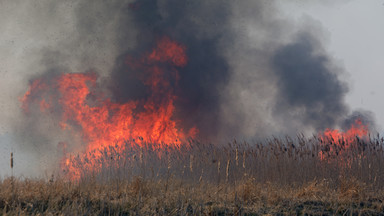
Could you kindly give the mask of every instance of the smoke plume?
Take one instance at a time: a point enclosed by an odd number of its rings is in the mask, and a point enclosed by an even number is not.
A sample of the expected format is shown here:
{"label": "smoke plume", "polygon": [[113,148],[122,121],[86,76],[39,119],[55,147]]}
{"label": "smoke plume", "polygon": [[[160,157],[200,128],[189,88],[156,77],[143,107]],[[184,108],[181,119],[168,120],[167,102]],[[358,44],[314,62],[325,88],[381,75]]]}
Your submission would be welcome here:
{"label": "smoke plume", "polygon": [[338,71],[333,71],[330,67],[330,59],[326,55],[317,53],[319,44],[313,37],[308,34],[300,34],[295,41],[277,49],[271,60],[273,70],[277,78],[278,96],[276,100],[276,107],[275,111],[277,115],[289,116],[293,119],[297,119],[305,125],[314,127],[317,130],[323,130],[326,128],[337,126],[340,120],[344,118],[348,111],[348,108],[344,101],[344,97],[348,90],[346,83],[342,82],[338,77]]}
{"label": "smoke plume", "polygon": [[[136,67],[128,62],[148,54],[158,41],[165,37],[186,47],[187,65],[177,68],[179,76],[173,80],[168,80],[175,96],[175,119],[183,119],[178,125],[186,131],[195,126],[199,131],[199,138],[217,142],[236,137],[242,139],[256,139],[275,134],[295,134],[303,131],[311,133],[331,127],[343,128],[358,116],[374,125],[373,118],[369,112],[361,111],[352,113],[345,101],[345,96],[348,92],[348,85],[339,78],[345,71],[334,63],[332,56],[328,55],[322,41],[321,34],[313,34],[313,28],[321,29],[315,21],[308,21],[307,25],[298,25],[284,16],[275,1],[227,1],[205,0],[181,1],[177,0],[93,1],[84,0],[61,2],[41,1],[36,5],[25,3],[25,8],[33,8],[23,12],[31,16],[32,28],[46,26],[56,38],[50,40],[48,31],[45,36],[36,31],[30,34],[47,37],[49,42],[40,47],[33,49],[33,61],[29,61],[24,83],[31,85],[37,79],[50,83],[63,73],[88,72],[98,74],[97,86],[88,99],[92,104],[92,94],[99,92],[116,104],[123,104],[133,101],[145,101],[152,97],[151,88],[143,82],[150,76],[143,71],[143,67]],[[12,123],[22,146],[29,151],[35,150],[37,155],[44,155],[57,149],[57,144],[63,141],[71,143],[73,149],[82,145],[81,138],[63,132],[57,122],[61,111],[58,107],[49,117],[32,110],[30,115],[21,114],[22,121]],[[157,66],[165,70],[165,77],[171,76],[175,69],[165,62]],[[145,106],[137,106],[136,111],[146,110]],[[20,92],[27,89],[25,84]],[[65,27],[60,27],[62,23],[66,23]]]}
{"label": "smoke plume", "polygon": [[124,53],[120,56],[111,74],[110,86],[115,100],[122,103],[135,99],[145,99],[148,95],[148,89],[139,79],[141,71],[134,70],[126,64],[126,56],[141,55],[151,47],[158,38],[164,35],[168,36],[187,47],[188,64],[184,67],[179,69],[180,77],[179,84],[176,88],[176,95],[179,99],[176,103],[177,111],[176,116],[183,118],[183,124],[186,128],[196,125],[202,136],[214,136],[218,131],[220,123],[220,90],[223,89],[229,78],[229,72],[228,64],[223,55],[221,55],[220,42],[225,39],[230,37],[231,33],[228,29],[231,10],[228,3],[219,3],[215,1],[190,1],[186,2],[169,0],[156,2],[149,0],[128,3],[123,10],[132,15],[133,25],[124,23],[120,24],[121,35],[133,28],[137,31],[137,39],[135,48]]}

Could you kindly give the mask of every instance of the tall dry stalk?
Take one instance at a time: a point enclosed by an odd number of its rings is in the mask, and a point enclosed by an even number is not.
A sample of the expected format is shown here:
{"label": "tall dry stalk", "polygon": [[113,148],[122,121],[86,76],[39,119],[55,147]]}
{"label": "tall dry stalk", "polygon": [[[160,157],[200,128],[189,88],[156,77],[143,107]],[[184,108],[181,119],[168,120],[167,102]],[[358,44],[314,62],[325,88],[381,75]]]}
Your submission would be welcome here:
{"label": "tall dry stalk", "polygon": [[219,186],[220,182],[220,176],[221,166],[221,162],[222,161],[218,160],[217,169],[217,177],[218,175],[217,183]]}
{"label": "tall dry stalk", "polygon": [[12,173],[12,179],[14,175],[13,169],[14,165],[14,163],[13,152],[11,152],[10,159],[10,165]]}
{"label": "tall dry stalk", "polygon": [[226,181],[227,183],[229,179],[229,175],[230,163],[230,159],[227,160],[226,173]]}
{"label": "tall dry stalk", "polygon": [[190,168],[190,172],[193,173],[193,161],[194,157],[191,153],[190,158],[190,162],[189,166]]}
{"label": "tall dry stalk", "polygon": [[202,168],[200,177],[199,178],[199,183],[202,183],[204,171],[204,169]]}
{"label": "tall dry stalk", "polygon": [[13,152],[11,152],[10,159],[10,165],[12,174],[11,178],[11,182],[12,198],[12,202],[16,201],[15,200],[16,195],[15,194],[15,184],[14,171],[13,167],[14,169],[14,161]]}
{"label": "tall dry stalk", "polygon": [[243,153],[243,162],[242,166],[244,170],[246,167],[246,166],[245,163],[246,165],[245,160],[246,153],[244,150]]}
{"label": "tall dry stalk", "polygon": [[171,170],[170,172],[171,168],[171,160],[169,155],[168,154],[167,167],[167,175],[166,179],[165,194],[165,198],[167,194],[169,181],[171,173],[170,174]]}

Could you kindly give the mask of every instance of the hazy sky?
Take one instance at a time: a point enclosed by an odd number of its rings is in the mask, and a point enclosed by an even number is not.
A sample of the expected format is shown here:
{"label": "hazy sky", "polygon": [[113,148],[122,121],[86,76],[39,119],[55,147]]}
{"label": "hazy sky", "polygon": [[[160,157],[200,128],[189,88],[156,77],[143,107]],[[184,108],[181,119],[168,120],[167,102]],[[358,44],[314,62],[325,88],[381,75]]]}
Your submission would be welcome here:
{"label": "hazy sky", "polygon": [[[345,69],[346,73],[341,76],[349,83],[350,90],[347,96],[347,102],[352,108],[357,109],[361,108],[372,111],[375,115],[378,126],[384,126],[384,101],[380,98],[384,88],[384,24],[384,0],[370,0],[330,1],[293,1],[280,0],[279,6],[283,13],[299,22],[309,18],[317,21],[322,28],[325,40],[325,49],[336,59],[338,64]],[[38,6],[31,8],[37,17],[29,17],[25,13],[30,8],[18,8],[18,4],[0,0],[0,104],[0,177],[10,174],[9,161],[10,152],[14,150],[17,160],[15,169],[16,174],[33,175],[33,171],[28,169],[28,164],[37,162],[17,148],[12,139],[12,129],[10,125],[10,121],[17,121],[17,110],[19,106],[18,98],[26,91],[26,76],[31,76],[35,71],[28,71],[28,65],[40,59],[34,53],[42,47],[53,46],[61,36],[63,32],[70,32],[73,27],[73,19],[70,11],[58,11],[56,20],[46,20],[43,15],[39,16]],[[113,62],[113,60],[104,56],[103,61],[108,62]],[[37,22],[42,24],[37,28],[31,28]],[[33,7],[33,4],[22,4],[26,7]],[[8,11],[15,11],[10,17]],[[113,50],[107,50],[106,53],[113,53]],[[80,66],[74,69],[83,70]],[[62,28],[57,28],[58,24]],[[104,67],[108,67],[106,62]]]}

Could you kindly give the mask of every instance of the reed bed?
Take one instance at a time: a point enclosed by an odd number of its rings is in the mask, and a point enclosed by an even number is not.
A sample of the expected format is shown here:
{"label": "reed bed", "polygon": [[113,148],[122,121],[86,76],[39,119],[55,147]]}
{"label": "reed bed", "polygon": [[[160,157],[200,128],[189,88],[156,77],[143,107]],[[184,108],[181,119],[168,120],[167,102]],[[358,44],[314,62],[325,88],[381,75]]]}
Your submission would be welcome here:
{"label": "reed bed", "polygon": [[128,141],[123,146],[115,145],[81,157],[76,155],[70,156],[75,168],[80,171],[80,178],[71,181],[67,178],[70,170],[62,169],[46,180],[6,178],[0,182],[0,211],[7,214],[118,215],[234,215],[255,214],[290,215],[294,214],[325,215],[335,214],[358,215],[380,215],[384,210],[383,202],[384,198],[384,139],[378,135],[362,139],[358,137],[352,142],[346,143],[342,140],[324,140],[315,136],[308,138],[303,136],[268,139],[262,142],[251,143],[234,141],[225,145],[206,144],[190,140],[186,145],[161,147],[157,144],[139,144]]}
{"label": "reed bed", "polygon": [[[293,139],[289,137],[282,139],[274,138],[258,143],[239,142],[235,140],[225,145],[204,144],[197,141],[189,141],[187,145],[175,146],[163,146],[145,143],[140,145],[133,142],[127,142],[122,146],[111,146],[99,151],[96,158],[91,152],[84,159],[77,156],[72,156],[73,164],[81,173],[80,181],[86,181],[90,178],[94,178],[100,182],[112,180],[131,180],[138,176],[146,180],[157,180],[166,179],[170,177],[190,183],[198,183],[205,181],[213,184],[228,183],[232,184],[245,179],[254,179],[259,183],[272,182],[281,185],[302,185],[312,181],[326,179],[337,186],[340,178],[353,178],[363,183],[368,184],[374,189],[384,189],[384,139],[379,137],[361,139],[357,137],[352,143],[346,143],[342,141],[326,140],[315,137],[307,138],[300,136]],[[65,168],[60,175],[65,176]]]}

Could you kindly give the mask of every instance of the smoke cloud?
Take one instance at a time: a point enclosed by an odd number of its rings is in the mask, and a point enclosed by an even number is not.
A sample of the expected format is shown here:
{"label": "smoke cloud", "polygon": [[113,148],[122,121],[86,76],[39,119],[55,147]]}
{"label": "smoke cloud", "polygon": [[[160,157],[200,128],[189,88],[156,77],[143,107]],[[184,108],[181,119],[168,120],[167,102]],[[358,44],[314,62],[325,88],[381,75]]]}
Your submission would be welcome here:
{"label": "smoke cloud", "polygon": [[169,0],[156,2],[147,0],[127,4],[125,10],[132,15],[133,25],[120,25],[121,35],[133,28],[136,28],[138,40],[135,48],[126,52],[120,56],[114,69],[111,74],[110,86],[115,100],[122,103],[135,99],[145,99],[148,89],[139,79],[141,72],[130,68],[125,62],[127,56],[140,56],[150,48],[158,38],[164,35],[168,36],[187,47],[188,64],[184,67],[179,69],[180,77],[176,91],[176,96],[180,99],[176,101],[177,110],[176,117],[182,117],[184,127],[189,128],[195,125],[199,128],[201,135],[205,137],[214,135],[218,132],[220,123],[220,92],[228,81],[230,73],[227,61],[221,53],[220,44],[223,40],[229,40],[231,33],[228,28],[230,16],[230,4],[213,1],[192,1],[186,2]]}
{"label": "smoke cloud", "polygon": [[349,129],[350,127],[356,123],[356,120],[360,120],[362,124],[367,126],[370,132],[371,131],[373,133],[377,130],[378,126],[376,125],[375,118],[375,114],[370,111],[364,110],[360,109],[362,110],[355,110],[344,119],[340,126],[344,131]]}
{"label": "smoke cloud", "polygon": [[311,35],[303,33],[297,36],[294,42],[281,47],[277,50],[271,59],[273,70],[277,78],[278,96],[276,103],[275,114],[284,116],[288,115],[293,119],[298,119],[306,126],[310,126],[317,130],[325,130],[323,129],[337,126],[340,120],[343,119],[348,112],[348,108],[344,101],[345,95],[348,91],[347,85],[338,78],[339,71],[330,69],[330,58],[323,54],[317,54],[319,43]]}
{"label": "smoke cloud", "polygon": [[[345,71],[336,65],[331,57],[325,50],[321,34],[314,34],[312,30],[320,25],[314,21],[310,21],[305,25],[300,25],[284,17],[278,6],[276,1],[227,1],[205,0],[181,1],[176,0],[100,1],[76,1],[54,2],[41,0],[36,3],[20,3],[25,7],[17,7],[9,3],[13,11],[17,11],[23,23],[21,27],[30,26],[31,30],[26,30],[27,34],[33,38],[45,38],[46,42],[29,50],[28,54],[34,56],[25,64],[21,64],[17,71],[23,74],[18,81],[18,97],[27,89],[27,85],[37,77],[49,80],[62,73],[93,71],[101,76],[99,84],[109,95],[112,101],[118,103],[125,103],[132,100],[146,100],[149,96],[149,89],[142,81],[144,72],[126,63],[129,56],[141,56],[147,53],[160,37],[166,36],[185,46],[189,64],[179,69],[179,83],[175,86],[176,104],[175,118],[184,120],[180,126],[186,129],[196,126],[199,130],[201,138],[217,142],[236,137],[243,139],[254,139],[276,134],[293,134],[303,132],[311,133],[330,127],[345,127],[357,116],[374,125],[374,118],[369,112],[361,111],[352,113],[345,101],[345,96],[348,92],[348,85],[339,78]],[[27,116],[17,111],[19,121],[10,121],[22,147],[40,156],[56,150],[58,142],[67,141],[81,145],[81,138],[62,133],[55,120],[36,114]],[[20,26],[10,21],[10,25]]]}

